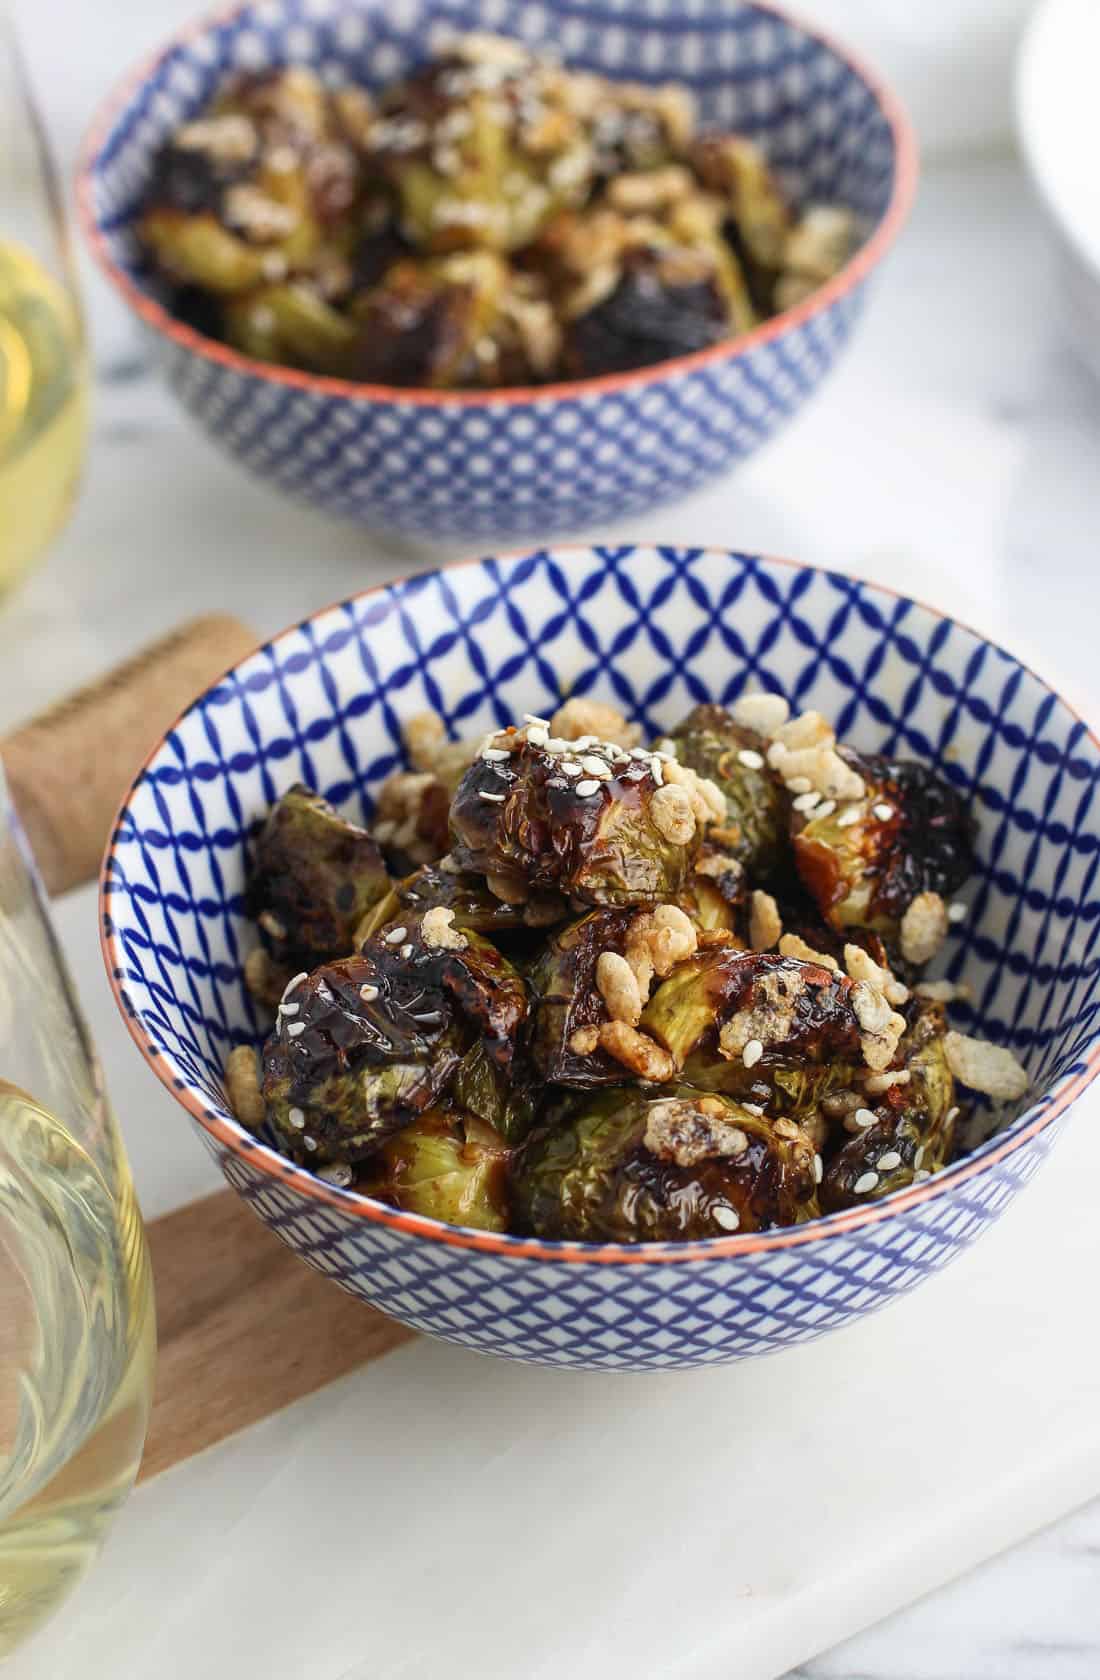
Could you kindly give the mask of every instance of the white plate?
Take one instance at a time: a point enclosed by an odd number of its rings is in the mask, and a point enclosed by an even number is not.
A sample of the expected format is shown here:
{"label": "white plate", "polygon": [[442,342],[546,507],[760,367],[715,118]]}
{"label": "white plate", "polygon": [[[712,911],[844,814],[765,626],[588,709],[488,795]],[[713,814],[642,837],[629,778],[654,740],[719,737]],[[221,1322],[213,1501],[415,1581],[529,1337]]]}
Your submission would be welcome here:
{"label": "white plate", "polygon": [[1017,66],[1016,93],[1017,124],[1021,149],[1040,198],[1056,230],[1063,263],[1064,292],[1074,344],[1100,377],[1100,181],[1095,163],[1100,152],[1100,104],[1096,97],[1095,67],[1100,57],[1100,4],[1095,0],[1042,0],[1022,40]]}

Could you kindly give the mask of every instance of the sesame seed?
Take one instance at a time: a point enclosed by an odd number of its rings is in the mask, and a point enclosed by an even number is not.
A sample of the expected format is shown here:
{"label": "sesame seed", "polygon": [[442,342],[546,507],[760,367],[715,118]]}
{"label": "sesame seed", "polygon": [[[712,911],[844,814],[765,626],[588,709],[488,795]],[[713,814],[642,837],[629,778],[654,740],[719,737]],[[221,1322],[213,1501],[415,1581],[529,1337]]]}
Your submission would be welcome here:
{"label": "sesame seed", "polygon": [[295,1129],[300,1130],[304,1129],[305,1125],[305,1116],[303,1111],[297,1107],[293,1107],[288,1110],[287,1120],[290,1126]]}
{"label": "sesame seed", "polygon": [[581,776],[583,772],[582,764],[574,759],[563,759],[559,766],[560,771],[565,775],[571,777]]}
{"label": "sesame seed", "polygon": [[740,1106],[746,1111],[757,1117],[763,1117],[764,1112],[763,1107],[757,1104],[749,1102],[743,1102]]}
{"label": "sesame seed", "polygon": [[891,820],[894,815],[894,810],[892,806],[883,802],[879,802],[872,807],[873,815],[879,820],[885,822]]}
{"label": "sesame seed", "polygon": [[572,743],[573,750],[577,752],[583,752],[601,744],[596,736],[589,735],[583,735],[575,739]]}
{"label": "sesame seed", "polygon": [[586,755],[581,761],[583,770],[592,776],[599,778],[606,778],[610,776],[610,768],[605,759],[591,755]]}
{"label": "sesame seed", "polygon": [[299,1022],[291,1022],[287,1028],[287,1033],[290,1038],[296,1038],[304,1033],[306,1029],[305,1023]]}
{"label": "sesame seed", "polygon": [[874,1171],[869,1171],[862,1174],[853,1185],[853,1194],[860,1195],[868,1193],[876,1188],[879,1183],[879,1174]]}
{"label": "sesame seed", "polygon": [[838,816],[836,827],[845,828],[852,825],[860,820],[861,812],[857,805],[850,805]]}
{"label": "sesame seed", "polygon": [[310,1151],[315,1151],[317,1147],[316,1140],[307,1135],[302,1138],[303,1146]]}
{"label": "sesame seed", "polygon": [[579,797],[588,797],[598,792],[600,788],[600,784],[599,780],[593,779],[585,779],[575,783],[574,790]]}
{"label": "sesame seed", "polygon": [[359,990],[359,996],[363,1002],[368,1003],[375,1001],[379,995],[379,989],[376,985],[370,984],[363,984]]}
{"label": "sesame seed", "polygon": [[563,738],[549,737],[545,744],[545,750],[553,754],[559,754],[572,752],[573,743]]}
{"label": "sesame seed", "polygon": [[491,762],[503,762],[511,757],[510,751],[504,749],[489,747],[482,748],[480,755],[482,759]]}
{"label": "sesame seed", "polygon": [[523,720],[526,725],[545,730],[549,733],[550,725],[548,720],[539,716],[532,714],[523,714]]}
{"label": "sesame seed", "polygon": [[836,803],[832,800],[826,800],[816,808],[814,815],[814,820],[822,820],[832,815],[836,809]]}
{"label": "sesame seed", "polygon": [[803,794],[813,791],[813,785],[809,777],[798,775],[786,782],[787,790],[794,794]]}
{"label": "sesame seed", "polygon": [[662,786],[664,781],[662,765],[659,758],[651,757],[649,765],[650,772],[655,783],[658,787]]}
{"label": "sesame seed", "polygon": [[799,812],[808,814],[820,801],[821,797],[818,792],[813,790],[798,796],[792,802],[793,809]]}
{"label": "sesame seed", "polygon": [[543,747],[547,744],[549,737],[547,728],[536,726],[527,728],[526,737],[530,746]]}
{"label": "sesame seed", "polygon": [[963,921],[967,916],[969,909],[968,905],[960,901],[956,901],[949,905],[947,912],[948,920],[953,923],[957,923]]}
{"label": "sesame seed", "polygon": [[282,1000],[284,1003],[293,991],[304,981],[308,979],[308,971],[301,971],[290,980],[286,986],[282,995]]}
{"label": "sesame seed", "polygon": [[959,1107],[955,1106],[949,1109],[945,1117],[945,1125],[950,1125],[958,1118],[960,1111]]}
{"label": "sesame seed", "polygon": [[923,1182],[932,1176],[930,1169],[921,1169],[915,1173],[914,1182]]}
{"label": "sesame seed", "polygon": [[814,1171],[815,1183],[819,1184],[823,1181],[824,1169],[823,1159],[820,1153],[815,1153],[814,1160]]}
{"label": "sesame seed", "polygon": [[399,954],[403,960],[409,960],[412,956],[414,948],[412,943],[406,943],[401,946]]}
{"label": "sesame seed", "polygon": [[350,1186],[353,1180],[352,1168],[348,1165],[343,1163],[336,1163],[322,1167],[317,1170],[316,1176],[328,1183],[340,1188],[346,1188]]}
{"label": "sesame seed", "polygon": [[297,1002],[283,1003],[278,1006],[278,1013],[286,1017],[292,1017],[299,1013],[300,1006]]}
{"label": "sesame seed", "polygon": [[863,1107],[856,1109],[852,1117],[856,1125],[861,1129],[865,1129],[875,1123],[876,1117],[872,1110]]}
{"label": "sesame seed", "polygon": [[733,1232],[739,1228],[740,1220],[736,1210],[724,1204],[717,1204],[713,1210],[713,1217],[715,1222],[725,1230]]}
{"label": "sesame seed", "polygon": [[742,1063],[747,1068],[751,1068],[762,1058],[764,1046],[760,1040],[754,1038],[747,1042],[742,1053]]}
{"label": "sesame seed", "polygon": [[663,749],[654,749],[651,756],[664,762],[675,762],[677,758],[675,754]]}
{"label": "sesame seed", "polygon": [[922,1166],[926,1151],[924,1145],[920,1145],[915,1152],[913,1162],[914,1169],[918,1169]]}
{"label": "sesame seed", "polygon": [[737,756],[740,764],[749,769],[760,770],[764,768],[765,762],[763,755],[752,749],[741,749]]}
{"label": "sesame seed", "polygon": [[505,802],[506,795],[502,793],[495,793],[484,790],[479,790],[479,798],[486,802],[499,803]]}
{"label": "sesame seed", "polygon": [[901,1165],[902,1158],[899,1152],[892,1150],[880,1156],[877,1164],[879,1169],[885,1171],[893,1170]]}
{"label": "sesame seed", "polygon": [[635,746],[629,750],[629,756],[633,758],[642,760],[647,759],[651,756],[648,748],[641,746]]}
{"label": "sesame seed", "polygon": [[390,930],[383,936],[385,941],[393,946],[401,943],[406,940],[408,929],[403,925]]}

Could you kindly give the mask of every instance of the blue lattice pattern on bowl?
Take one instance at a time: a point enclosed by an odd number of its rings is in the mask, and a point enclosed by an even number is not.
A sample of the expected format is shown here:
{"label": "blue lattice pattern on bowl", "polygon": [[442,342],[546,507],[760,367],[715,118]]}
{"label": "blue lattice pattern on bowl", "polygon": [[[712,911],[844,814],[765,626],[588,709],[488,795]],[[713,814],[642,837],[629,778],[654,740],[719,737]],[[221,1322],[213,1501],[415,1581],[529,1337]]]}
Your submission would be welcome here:
{"label": "blue lattice pattern on bowl", "polygon": [[[536,537],[627,516],[684,493],[758,447],[796,411],[829,369],[856,322],[868,276],[894,237],[911,199],[916,165],[910,130],[889,93],[843,52],[764,5],[728,0],[534,3],[530,0],[371,0],[357,7],[320,0],[261,0],[180,37],[120,92],[95,130],[80,182],[81,217],[94,251],[142,322],[180,400],[221,446],[266,480],[331,512],[419,535],[486,537],[512,533]],[[131,228],[154,152],[167,135],[199,109],[226,74],[288,63],[314,64],[331,83],[351,78],[377,87],[421,60],[448,30],[495,28],[565,52],[570,62],[622,78],[683,81],[695,90],[703,122],[737,128],[760,138],[795,201],[828,200],[852,207],[865,233],[863,246],[841,275],[803,304],[734,342],[629,375],[494,394],[401,392],[273,369],[229,350],[174,321],[161,306]]]}
{"label": "blue lattice pattern on bowl", "polygon": [[[252,655],[194,705],[154,753],[127,800],[104,868],[104,947],[115,991],[137,1043],[201,1128],[231,1184],[289,1245],[349,1290],[420,1329],[511,1357],[618,1369],[725,1361],[809,1338],[886,1303],[947,1263],[988,1226],[1039,1165],[1062,1114],[1100,1061],[1100,953],[1097,949],[1100,743],[1062,701],[1011,656],[931,609],[846,577],[727,551],[622,546],[479,560],[369,592],[319,614]],[[931,761],[970,797],[981,823],[979,872],[966,893],[971,914],[952,934],[945,970],[975,990],[957,1016],[1017,1050],[1034,1078],[1031,1104],[971,1155],[920,1187],[794,1230],[690,1244],[627,1247],[545,1243],[460,1230],[396,1211],[324,1183],[245,1132],[227,1110],[221,1071],[229,1049],[265,1031],[241,982],[241,962],[254,936],[241,911],[245,836],[254,819],[295,779],[309,781],[354,816],[370,819],[372,790],[401,760],[400,719],[431,706],[455,735],[476,734],[572,692],[612,698],[654,736],[700,699],[733,700],[750,683],[826,713],[852,745]]]}

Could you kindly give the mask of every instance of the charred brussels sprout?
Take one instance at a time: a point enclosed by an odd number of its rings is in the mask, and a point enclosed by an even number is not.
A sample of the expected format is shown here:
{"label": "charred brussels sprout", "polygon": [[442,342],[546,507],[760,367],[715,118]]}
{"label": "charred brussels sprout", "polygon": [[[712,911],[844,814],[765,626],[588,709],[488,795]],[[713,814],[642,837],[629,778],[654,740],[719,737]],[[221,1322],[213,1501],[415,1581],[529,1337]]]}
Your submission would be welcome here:
{"label": "charred brussels sprout", "polygon": [[226,340],[244,353],[256,358],[325,373],[340,373],[356,337],[353,326],[310,285],[296,282],[260,287],[240,297],[227,300],[223,310]]}
{"label": "charred brussels sprout", "polygon": [[[821,1189],[822,1210],[831,1212],[885,1196],[943,1168],[952,1157],[959,1114],[954,1080],[947,1061],[944,1043],[946,1024],[941,1006],[933,1004],[922,1007],[899,1049],[897,1072],[908,1076],[867,1101],[867,1106],[848,1118],[838,1149],[830,1156]],[[873,1123],[862,1125],[868,1114],[874,1114]]]}
{"label": "charred brussels sprout", "polygon": [[359,955],[320,968],[292,988],[280,1007],[276,1029],[265,1048],[263,1089],[269,1117],[286,1149],[312,1163],[358,1160],[428,1107],[439,1104],[468,1052],[479,1043],[492,1066],[508,1075],[528,1016],[525,982],[490,943],[472,932],[457,934],[429,921],[430,911],[418,927],[413,921],[367,943]]}
{"label": "charred brussels sprout", "polygon": [[761,878],[768,879],[781,872],[789,856],[787,842],[789,798],[779,777],[768,767],[765,756],[767,744],[761,736],[737,724],[725,708],[714,703],[697,706],[672,733],[678,760],[714,781],[726,799],[727,817],[724,826],[711,830],[709,840]]}
{"label": "charred brussels sprout", "polygon": [[399,200],[401,232],[419,247],[436,252],[475,247],[508,252],[528,243],[556,209],[584,198],[592,176],[592,151],[579,118],[569,105],[567,83],[561,72],[529,55],[518,43],[501,41],[487,49],[484,37],[473,37],[442,58],[425,66],[385,96],[369,145],[372,159]]}
{"label": "charred brussels sprout", "polygon": [[500,319],[509,278],[505,265],[490,252],[471,252],[425,261],[406,259],[389,268],[379,283],[354,301],[352,308],[354,345],[348,365],[358,378],[384,384],[441,387],[481,383],[484,358],[478,354],[487,347],[495,359],[494,331]]}
{"label": "charred brussels sprout", "polygon": [[451,809],[452,855],[462,869],[486,876],[494,890],[501,882],[505,898],[554,889],[586,904],[611,907],[673,901],[689,874],[701,837],[688,797],[678,788],[662,786],[660,764],[606,742],[546,742],[546,729],[536,729],[534,740],[524,732],[503,732],[474,762],[459,785]]}
{"label": "charred brussels sprout", "polygon": [[772,1121],[725,1098],[680,1087],[673,1094],[652,1098],[632,1088],[611,1089],[583,1099],[569,1118],[533,1135],[520,1154],[514,1182],[514,1202],[523,1228],[545,1238],[620,1242],[701,1239],[795,1223],[817,1215],[813,1145],[794,1123]]}
{"label": "charred brussels sprout", "polygon": [[[432,908],[442,907],[453,911],[453,925],[460,930],[473,930],[493,937],[529,926],[530,904],[507,904],[488,890],[483,878],[434,865],[425,865],[395,884],[385,899],[376,905],[359,931],[362,938],[368,937],[407,911],[419,915]],[[565,911],[564,901],[553,903],[536,901],[536,912],[551,920],[559,918]]]}
{"label": "charred brussels sprout", "polygon": [[566,330],[564,355],[567,370],[573,377],[589,377],[636,369],[708,347],[728,336],[731,330],[729,308],[719,271],[706,253],[672,244],[636,247],[623,254],[619,276],[612,290],[570,321]]}
{"label": "charred brussels sprout", "polygon": [[679,967],[657,988],[641,1017],[641,1028],[670,1053],[686,1081],[697,1088],[727,1092],[798,1120],[808,1118],[831,1088],[848,1083],[860,1061],[859,1027],[850,1002],[851,981],[831,970],[793,958],[721,948],[705,951]]}
{"label": "charred brussels sprout", "polygon": [[633,911],[597,910],[561,929],[548,940],[529,977],[534,1000],[535,1022],[530,1051],[537,1071],[544,1080],[579,1088],[621,1083],[624,1068],[595,1043],[585,1044],[585,1029],[594,1029],[610,1018],[596,983],[597,964],[602,951],[624,954]]}
{"label": "charred brussels sprout", "polygon": [[286,792],[270,811],[255,840],[253,866],[247,893],[248,913],[257,920],[264,942],[273,959],[294,969],[310,969],[319,962],[343,955],[352,949],[355,931],[369,907],[387,893],[389,882],[378,847],[367,831],[347,821],[321,796],[299,783]]}
{"label": "charred brussels sprout", "polygon": [[508,1145],[494,1128],[473,1114],[432,1108],[383,1143],[359,1174],[356,1188],[399,1209],[452,1224],[497,1232],[507,1231],[509,1223],[507,1172],[510,1153]]}
{"label": "charred brussels sprout", "polygon": [[842,804],[823,815],[792,813],[795,858],[799,874],[825,919],[838,930],[855,925],[877,931],[891,944],[896,941],[903,914],[918,893],[934,892],[946,898],[963,884],[973,867],[974,822],[960,796],[924,765],[845,752],[844,756],[864,780],[865,798]]}

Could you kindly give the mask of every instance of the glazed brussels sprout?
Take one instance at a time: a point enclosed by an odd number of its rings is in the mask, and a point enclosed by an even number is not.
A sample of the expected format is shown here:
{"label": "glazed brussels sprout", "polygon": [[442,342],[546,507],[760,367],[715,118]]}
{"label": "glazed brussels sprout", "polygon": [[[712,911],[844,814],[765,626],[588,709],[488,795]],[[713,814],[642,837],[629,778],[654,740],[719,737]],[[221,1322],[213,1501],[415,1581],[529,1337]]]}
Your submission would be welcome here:
{"label": "glazed brussels sprout", "polygon": [[839,804],[827,801],[818,812],[792,812],[793,843],[798,872],[826,921],[838,929],[856,926],[880,933],[892,948],[898,941],[905,912],[919,895],[930,892],[944,898],[959,889],[973,868],[974,822],[961,797],[931,770],[920,764],[843,752],[843,756],[864,781],[864,798]]}
{"label": "glazed brussels sprout", "polygon": [[279,285],[259,286],[245,294],[225,300],[222,313],[227,341],[242,352],[259,359],[335,375],[344,368],[355,337],[355,328],[312,287],[302,282],[285,282]]}
{"label": "glazed brussels sprout", "polygon": [[532,57],[519,43],[475,35],[457,43],[453,51],[425,66],[382,98],[380,118],[369,139],[370,155],[398,198],[401,231],[418,248],[441,252],[470,247],[509,252],[530,242],[546,219],[562,206],[582,200],[590,184],[594,157],[583,124],[570,102],[568,80],[561,71]]}
{"label": "glazed brussels sprout", "polygon": [[833,1086],[849,1084],[861,1060],[860,1027],[851,1003],[851,980],[825,967],[776,955],[719,948],[706,950],[680,966],[655,991],[641,1017],[641,1028],[669,1053],[685,1080],[699,1089],[723,1091],[799,1120],[810,1115]]}
{"label": "glazed brussels sprout", "polygon": [[656,1098],[630,1088],[614,1088],[582,1099],[565,1119],[534,1134],[520,1154],[514,1180],[514,1201],[521,1228],[544,1238],[603,1242],[670,1241],[716,1237],[801,1222],[817,1215],[815,1152],[809,1139],[791,1122],[773,1121],[724,1097],[680,1087]]}
{"label": "glazed brussels sprout", "polygon": [[266,284],[276,285],[291,275],[321,274],[344,257],[354,239],[354,213],[360,192],[360,169],[346,119],[363,99],[352,90],[330,95],[310,70],[292,69],[232,82],[201,117],[183,125],[156,158],[138,232],[165,272],[177,281],[195,283],[217,294],[238,294]]}
{"label": "glazed brussels sprout", "polygon": [[356,1188],[399,1209],[456,1225],[498,1232],[509,1228],[508,1179],[509,1146],[493,1127],[474,1115],[456,1110],[431,1108],[385,1142],[359,1172]]}
{"label": "glazed brussels sprout", "polygon": [[265,946],[272,958],[294,970],[312,968],[318,963],[352,951],[355,931],[369,907],[386,894],[390,883],[378,847],[369,832],[343,819],[322,796],[297,783],[273,806],[255,838],[253,863],[246,899],[248,913],[256,919]]}
{"label": "glazed brussels sprout", "polygon": [[710,703],[697,706],[671,733],[678,760],[714,782],[722,792],[728,810],[723,824],[711,830],[709,840],[759,878],[770,879],[790,866],[787,839],[790,799],[780,779],[766,762],[766,741],[757,732],[739,725],[724,707]]}
{"label": "glazed brussels sprout", "polygon": [[527,1017],[527,991],[522,979],[495,947],[475,933],[454,931],[447,911],[434,911],[365,943],[359,955],[321,967],[292,986],[280,1007],[276,1028],[265,1048],[263,1090],[270,1121],[287,1151],[312,1163],[355,1162],[428,1107],[439,1104],[468,1052],[480,1042],[489,1061],[503,1074],[509,1074]]}
{"label": "glazed brussels sprout", "polygon": [[890,1194],[941,1169],[951,1159],[960,1111],[945,1048],[946,1023],[941,1006],[929,1003],[921,1008],[899,1049],[898,1068],[885,1090],[865,1097],[864,1104],[845,1115],[845,1130],[826,1168],[820,1194],[823,1211],[831,1212]]}
{"label": "glazed brussels sprout", "polygon": [[484,875],[497,896],[520,902],[532,891],[556,890],[585,904],[610,907],[672,901],[686,880],[701,840],[707,797],[717,800],[717,792],[667,781],[660,758],[638,749],[630,751],[608,742],[555,740],[542,719],[521,731],[507,731],[490,738],[458,787],[451,810],[452,854],[462,870]]}
{"label": "glazed brussels sprout", "polygon": [[598,1027],[610,1018],[596,979],[598,960],[605,950],[623,956],[634,914],[631,910],[597,910],[553,933],[530,972],[529,980],[534,1001],[534,1028],[530,1050],[537,1071],[544,1080],[579,1088],[622,1083],[623,1067],[598,1044]]}
{"label": "glazed brussels sprout", "polygon": [[569,375],[580,378],[629,371],[708,347],[731,335],[730,311],[718,268],[705,251],[654,243],[625,250],[611,290],[567,323],[563,358]]}
{"label": "glazed brussels sprout", "polygon": [[357,932],[360,939],[369,937],[388,924],[398,921],[406,910],[416,914],[440,907],[453,911],[453,926],[460,930],[472,930],[494,937],[532,926],[547,926],[564,917],[567,912],[565,901],[556,896],[546,895],[515,904],[505,902],[490,892],[482,877],[435,865],[426,865],[392,885],[390,892],[370,910]]}

